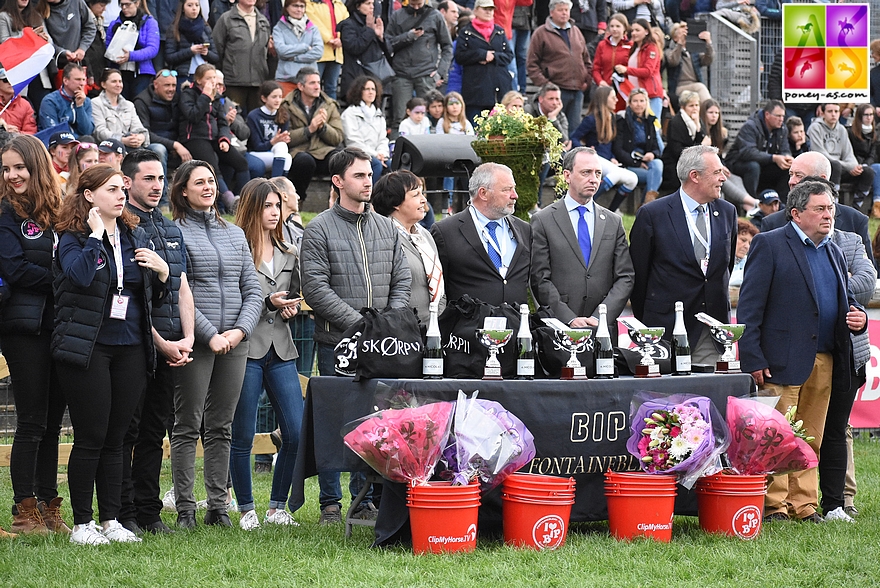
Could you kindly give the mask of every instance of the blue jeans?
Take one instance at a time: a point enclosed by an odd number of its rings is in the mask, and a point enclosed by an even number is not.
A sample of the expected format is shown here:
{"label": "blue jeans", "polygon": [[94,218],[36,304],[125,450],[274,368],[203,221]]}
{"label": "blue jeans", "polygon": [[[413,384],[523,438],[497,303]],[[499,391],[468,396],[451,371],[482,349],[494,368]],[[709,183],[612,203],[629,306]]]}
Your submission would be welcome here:
{"label": "blue jeans", "polygon": [[880,201],[880,164],[876,163],[875,164],[871,164],[871,168],[874,170],[875,174],[873,182],[873,202],[877,202]]}
{"label": "blue jeans", "polygon": [[382,174],[387,168],[384,167],[381,161],[378,157],[372,157],[370,165],[373,173],[372,180],[373,185],[375,185]]}
{"label": "blue jeans", "polygon": [[583,91],[566,90],[562,88],[561,93],[561,97],[563,104],[563,110],[568,121],[569,129],[569,133],[573,133],[580,123],[582,118],[584,95]]}
{"label": "blue jeans", "polygon": [[[322,510],[327,506],[336,505],[341,507],[342,494],[340,478],[340,472],[319,472],[318,476],[319,488],[319,503]],[[326,376],[335,376],[335,357],[333,345],[317,343],[319,374]],[[353,499],[359,493],[365,483],[365,475],[360,472],[350,472],[349,490]],[[364,498],[363,503],[371,502],[373,492],[369,491]]]}
{"label": "blue jeans", "polygon": [[322,89],[329,97],[335,100],[337,96],[338,81],[341,73],[341,64],[335,61],[317,62],[317,68],[322,80]]}
{"label": "blue jeans", "polygon": [[531,30],[527,29],[513,29],[512,34],[511,44],[514,51],[515,61],[514,59],[516,77],[514,78],[512,87],[525,95],[527,82],[526,71],[526,65],[531,34]]}
{"label": "blue jeans", "polygon": [[296,360],[297,369],[298,373],[306,377],[312,377],[315,357],[315,343],[313,339],[315,327],[315,321],[307,312],[301,312],[288,322],[296,346],[299,354]]}
{"label": "blue jeans", "polygon": [[641,167],[628,167],[627,169],[635,173],[639,181],[639,185],[645,186],[645,191],[658,191],[662,181],[664,168],[662,160],[658,159],[653,159],[648,165],[648,170]]}
{"label": "blue jeans", "polygon": [[[233,420],[230,459],[230,474],[241,513],[254,509],[250,463],[250,457],[256,427],[258,402],[264,387],[274,408],[281,431],[282,445],[277,456],[269,504],[269,509],[283,509],[289,497],[301,428],[303,409],[303,399],[295,362],[281,360],[272,347],[262,359],[248,359],[241,392]],[[303,505],[290,505],[291,512]]]}
{"label": "blue jeans", "polygon": [[249,172],[251,179],[265,177],[268,170],[266,165],[262,160],[248,152],[245,152],[244,154],[248,165]]}

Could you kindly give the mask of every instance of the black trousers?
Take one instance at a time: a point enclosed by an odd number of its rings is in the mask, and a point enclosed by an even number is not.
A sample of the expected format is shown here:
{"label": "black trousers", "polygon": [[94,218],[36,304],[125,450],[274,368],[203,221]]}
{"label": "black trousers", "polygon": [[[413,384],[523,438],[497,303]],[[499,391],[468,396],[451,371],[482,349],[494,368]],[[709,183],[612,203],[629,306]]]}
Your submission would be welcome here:
{"label": "black trousers", "polygon": [[847,453],[846,430],[854,400],[859,388],[867,381],[864,365],[860,370],[851,374],[851,387],[847,390],[832,389],[823,435],[818,469],[822,511],[826,514],[839,507],[843,507],[847,462]]}
{"label": "black trousers", "polygon": [[185,147],[189,150],[193,158],[205,161],[212,165],[218,178],[223,174],[221,168],[232,168],[237,186],[236,193],[240,192],[243,187],[251,178],[247,161],[243,155],[230,145],[226,152],[220,150],[218,140],[210,141],[206,139],[192,139],[184,143]]}
{"label": "black trousers", "polygon": [[174,392],[172,369],[160,356],[154,377],[147,380],[147,386],[125,436],[123,447],[123,468],[121,520],[137,520],[138,524],[145,526],[161,520],[162,501],[159,481],[163,457],[163,439],[167,435],[170,441],[174,420],[173,398]]}
{"label": "black trousers", "polygon": [[300,198],[300,202],[304,201],[307,195],[307,190],[314,176],[317,174],[325,175],[329,173],[328,166],[330,158],[334,155],[337,150],[333,150],[323,159],[318,159],[306,152],[300,152],[294,155],[288,177],[293,184]]}
{"label": "black trousers", "polygon": [[872,190],[875,173],[873,169],[869,166],[863,166],[863,170],[862,174],[855,176],[844,170],[839,161],[835,160],[831,160],[832,173],[830,180],[833,184],[838,185],[842,183],[849,183],[853,184],[857,200],[861,200]]}
{"label": "black trousers", "polygon": [[58,444],[65,403],[50,350],[51,330],[45,329],[41,335],[3,335],[0,339],[12,380],[17,421],[10,458],[10,471],[15,504],[32,497],[48,502],[57,496]]}
{"label": "black trousers", "polygon": [[88,368],[82,368],[59,362],[57,368],[74,430],[74,443],[68,463],[69,489],[75,524],[83,524],[93,520],[93,491],[96,489],[100,521],[116,519],[120,512],[123,462],[122,451],[124,438],[146,385],[147,374],[144,345],[114,346],[95,344]]}

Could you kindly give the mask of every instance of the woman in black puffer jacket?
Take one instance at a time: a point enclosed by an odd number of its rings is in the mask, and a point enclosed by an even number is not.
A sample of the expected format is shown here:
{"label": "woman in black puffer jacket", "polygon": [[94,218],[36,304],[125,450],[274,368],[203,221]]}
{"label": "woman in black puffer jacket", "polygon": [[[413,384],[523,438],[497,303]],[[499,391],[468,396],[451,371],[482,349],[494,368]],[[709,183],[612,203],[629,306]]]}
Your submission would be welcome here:
{"label": "woman in black puffer jacket", "polygon": [[180,126],[178,139],[190,151],[193,159],[206,161],[216,170],[228,167],[233,169],[238,191],[250,180],[248,164],[244,156],[231,146],[232,135],[216,90],[216,69],[213,65],[205,63],[196,67],[194,84],[180,93]]}
{"label": "woman in black puffer jacket", "polygon": [[[125,208],[122,173],[103,163],[87,169],[78,182],[76,193],[66,196],[58,222],[59,239],[54,286],[56,315],[51,347],[74,429],[74,444],[68,464],[69,488],[75,523],[70,542],[93,545],[113,542],[140,542],[139,537],[116,521],[121,505],[123,441],[137,406],[146,389],[147,377],[155,370],[156,354],[152,336],[151,310],[153,303],[163,303],[169,271],[167,263],[155,252],[145,232],[137,226],[138,218]],[[96,487],[101,527],[95,524],[92,507],[93,491]]]}
{"label": "woman in black puffer jacket", "polygon": [[54,314],[52,261],[56,237],[54,227],[61,204],[61,189],[43,144],[32,136],[20,135],[2,149],[3,178],[0,209],[0,275],[8,290],[0,310],[0,340],[12,377],[17,420],[10,461],[14,504],[12,530],[17,533],[71,532],[60,516],[57,486],[58,441],[65,404],[50,351]]}

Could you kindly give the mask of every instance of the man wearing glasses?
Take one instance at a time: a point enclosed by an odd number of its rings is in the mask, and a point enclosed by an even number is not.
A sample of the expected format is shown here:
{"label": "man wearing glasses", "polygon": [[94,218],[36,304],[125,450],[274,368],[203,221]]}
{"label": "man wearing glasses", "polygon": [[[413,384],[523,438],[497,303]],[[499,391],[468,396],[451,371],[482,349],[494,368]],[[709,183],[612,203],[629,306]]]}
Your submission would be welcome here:
{"label": "man wearing glasses", "polygon": [[788,190],[788,172],[793,160],[791,155],[784,123],[785,117],[785,106],[780,100],[769,100],[763,108],[755,112],[741,128],[731,149],[726,158],[727,164],[732,172],[742,178],[744,187],[750,196],[756,198],[760,191],[767,188],[776,190],[783,204],[787,201]]}
{"label": "man wearing glasses", "polygon": [[[751,373],[765,395],[781,396],[777,408],[781,412],[797,405],[797,416],[815,439],[809,444],[819,453],[832,389],[850,389],[852,353],[850,333],[862,333],[867,325],[867,314],[849,293],[846,261],[839,247],[831,242],[835,204],[831,188],[826,183],[806,180],[793,187],[789,195],[786,214],[790,222],[782,229],[758,234],[752,242],[737,309],[737,322],[748,325],[739,346],[742,371]],[[772,477],[765,499],[765,521],[785,521],[793,518],[805,522],[820,523],[825,520],[818,513],[818,479],[816,467],[800,472]]]}

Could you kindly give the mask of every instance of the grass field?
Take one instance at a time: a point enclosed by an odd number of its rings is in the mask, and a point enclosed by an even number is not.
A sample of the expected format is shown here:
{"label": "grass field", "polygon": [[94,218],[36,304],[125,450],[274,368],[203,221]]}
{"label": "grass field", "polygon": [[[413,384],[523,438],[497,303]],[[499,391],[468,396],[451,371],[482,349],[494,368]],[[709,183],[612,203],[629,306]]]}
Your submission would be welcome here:
{"label": "grass field", "polygon": [[[342,526],[318,527],[317,479],[308,480],[308,505],[295,514],[301,527],[253,531],[199,527],[195,531],[160,537],[149,536],[140,544],[87,547],[70,545],[65,537],[29,537],[0,542],[0,585],[9,587],[114,586],[260,586],[382,587],[431,586],[490,586],[494,587],[575,586],[639,587],[644,586],[707,587],[721,586],[754,587],[864,587],[880,585],[880,454],[877,442],[863,438],[856,441],[860,515],[856,524],[833,523],[825,525],[778,523],[767,526],[756,540],[749,542],[707,535],[700,530],[696,517],[676,517],[672,544],[643,541],[621,543],[609,537],[606,523],[574,525],[565,547],[554,552],[517,551],[497,541],[479,539],[477,551],[469,555],[413,556],[408,547],[371,549],[372,529],[357,526],[350,539],[345,539]],[[272,475],[255,475],[255,494],[258,506],[267,504]],[[0,471],[0,496],[12,496],[8,471]],[[0,524],[8,529],[11,519],[8,508],[3,508]],[[170,470],[166,461],[162,487],[170,488]],[[174,515],[165,515],[165,521],[173,525]],[[59,490],[64,497],[68,494],[66,483]]]}

